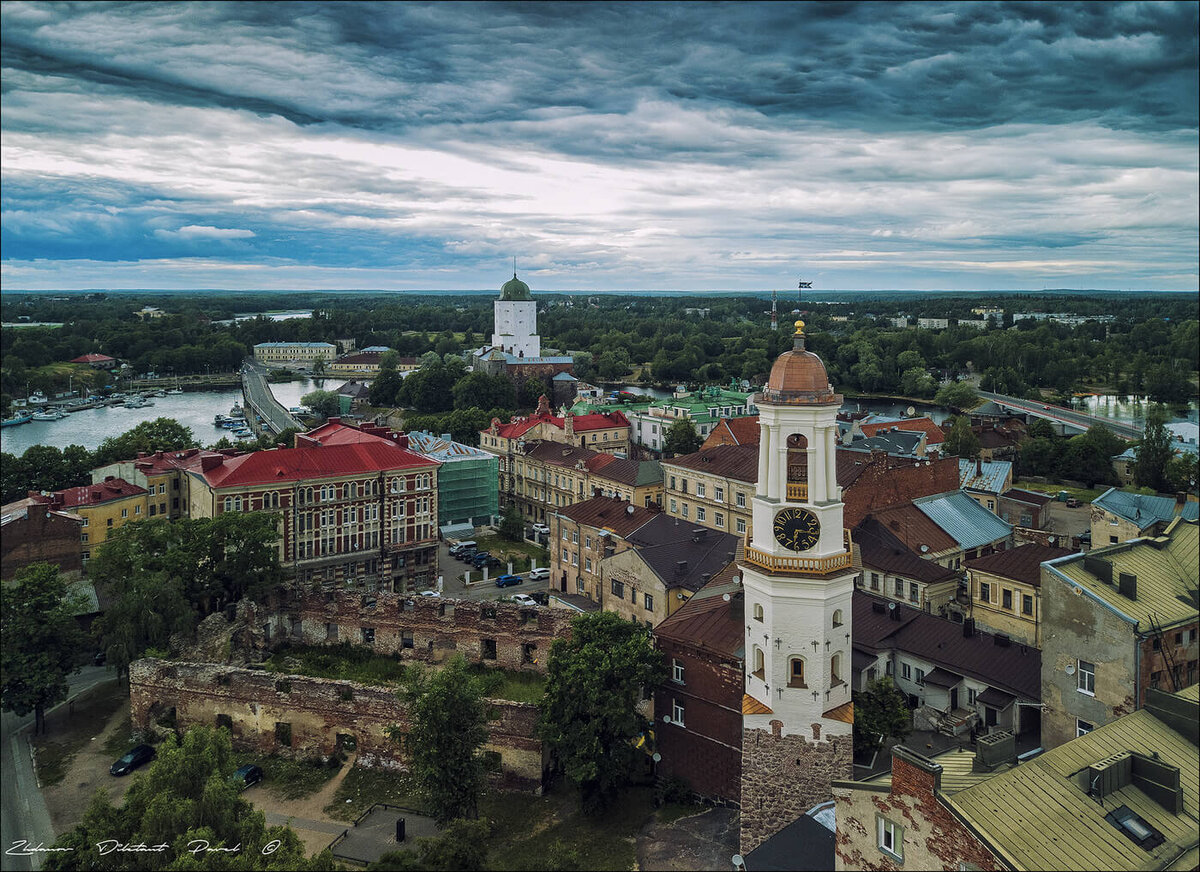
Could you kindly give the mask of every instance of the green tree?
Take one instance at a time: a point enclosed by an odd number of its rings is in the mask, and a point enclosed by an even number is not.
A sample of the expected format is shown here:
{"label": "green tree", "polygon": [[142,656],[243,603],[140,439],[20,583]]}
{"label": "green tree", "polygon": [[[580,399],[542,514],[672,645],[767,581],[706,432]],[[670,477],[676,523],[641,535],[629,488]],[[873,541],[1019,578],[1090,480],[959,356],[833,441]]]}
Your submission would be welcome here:
{"label": "green tree", "polygon": [[905,695],[894,685],[891,678],[886,676],[868,683],[865,690],[853,693],[854,717],[854,743],[856,748],[879,748],[887,738],[903,739],[911,732],[912,720]]}
{"label": "green tree", "polygon": [[129,460],[137,457],[138,452],[175,451],[199,446],[191,429],[170,418],[161,417],[150,421],[142,422],[123,434],[103,440],[92,457],[93,466],[102,466],[118,460]]}
{"label": "green tree", "polygon": [[312,410],[314,414],[326,418],[336,416],[340,413],[340,405],[339,396],[335,391],[318,390],[302,395],[301,404]]}
{"label": "green tree", "polygon": [[377,407],[390,407],[395,405],[398,393],[403,383],[403,377],[394,369],[381,370],[380,374],[371,381],[369,398],[371,405]]}
{"label": "green tree", "polygon": [[670,457],[692,453],[698,450],[702,444],[693,422],[687,418],[679,418],[673,422],[667,431],[664,441],[664,455]]}
{"label": "green tree", "polygon": [[524,519],[520,510],[515,503],[510,503],[504,510],[498,532],[500,536],[510,541],[519,542],[524,540]]}
{"label": "green tree", "polygon": [[84,609],[78,598],[69,596],[67,584],[60,576],[56,566],[46,563],[36,563],[18,570],[11,584],[6,582],[0,589],[2,622],[2,709],[23,717],[32,711],[35,715],[35,733],[45,732],[44,710],[66,699],[68,689],[67,676],[76,670],[75,662],[87,639],[73,616]]}
{"label": "green tree", "polygon": [[1027,434],[1030,438],[1041,439],[1050,439],[1056,436],[1053,426],[1047,419],[1041,418],[1036,418],[1028,424]]}
{"label": "green tree", "polygon": [[1174,457],[1167,463],[1164,476],[1168,490],[1173,493],[1196,493],[1200,484],[1200,461],[1195,453],[1183,453]]}
{"label": "green tree", "polygon": [[[116,870],[135,868],[142,870],[308,870],[336,868],[328,851],[309,859],[298,835],[288,826],[266,826],[265,815],[242,797],[231,780],[235,765],[228,730],[194,725],[179,742],[172,733],[157,749],[156,758],[146,772],[135,776],[120,808],[114,806],[104,790],[97,790],[80,823],[57,840],[53,846],[72,850],[48,854],[42,868],[49,870],[87,869]],[[167,844],[169,849],[161,852],[101,853],[98,844],[121,843]],[[194,853],[197,842],[207,842],[210,847],[239,848],[231,853]]]}
{"label": "green tree", "polygon": [[327,364],[324,356],[318,355],[313,361],[311,368],[313,375],[322,375],[325,373]]}
{"label": "green tree", "polygon": [[465,658],[458,654],[440,670],[431,674],[419,668],[413,672],[409,685],[401,694],[409,706],[409,726],[406,734],[397,727],[388,728],[394,739],[401,736],[410,760],[410,771],[433,817],[442,825],[458,818],[477,817],[478,799],[484,788],[486,764],[479,750],[489,737],[487,726],[489,715],[479,680],[470,673]]}
{"label": "green tree", "polygon": [[1168,419],[1165,407],[1156,403],[1147,410],[1142,438],[1135,449],[1134,483],[1140,486],[1150,487],[1157,492],[1167,491],[1166,474],[1167,465],[1173,456],[1173,441],[1166,425]]}
{"label": "green tree", "polygon": [[554,641],[548,659],[546,692],[540,707],[538,731],[560,769],[580,793],[582,809],[588,814],[598,813],[611,805],[631,778],[640,754],[632,742],[650,726],[636,708],[646,692],[664,681],[666,672],[661,653],[654,649],[648,629],[608,611],[577,616],[572,623],[572,637]]}
{"label": "green tree", "polygon": [[455,383],[452,390],[455,409],[484,408],[498,408],[511,410],[516,408],[516,394],[513,384],[507,377],[500,375],[491,375],[481,372],[473,372],[464,376]]}
{"label": "green tree", "polygon": [[437,837],[416,839],[414,848],[388,852],[366,868],[373,872],[470,872],[483,869],[487,853],[487,839],[491,831],[491,824],[485,820],[454,820],[447,824]]}
{"label": "green tree", "polygon": [[951,425],[946,431],[943,453],[949,456],[972,459],[979,455],[980,443],[977,435],[971,430],[969,418],[961,415],[951,420]]}
{"label": "green tree", "polygon": [[952,382],[941,387],[935,395],[934,399],[937,404],[957,409],[968,409],[974,407],[979,399],[974,387],[964,382]]}
{"label": "green tree", "polygon": [[1022,475],[1049,477],[1056,476],[1058,472],[1059,452],[1055,441],[1047,438],[1028,439],[1020,446],[1018,458],[1020,471]]}

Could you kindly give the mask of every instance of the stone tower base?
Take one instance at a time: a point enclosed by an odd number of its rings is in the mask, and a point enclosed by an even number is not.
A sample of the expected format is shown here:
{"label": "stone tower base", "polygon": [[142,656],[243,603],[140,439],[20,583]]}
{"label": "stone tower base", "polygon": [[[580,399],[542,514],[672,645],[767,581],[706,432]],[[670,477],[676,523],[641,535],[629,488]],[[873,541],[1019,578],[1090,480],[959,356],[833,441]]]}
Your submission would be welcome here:
{"label": "stone tower base", "polygon": [[[744,856],[816,805],[833,800],[831,782],[852,779],[853,739],[851,734],[835,735],[815,740],[798,735],[783,735],[781,721],[771,721],[772,731],[746,729],[743,735],[742,756],[740,853]],[[820,725],[814,725],[814,732],[819,733]]]}

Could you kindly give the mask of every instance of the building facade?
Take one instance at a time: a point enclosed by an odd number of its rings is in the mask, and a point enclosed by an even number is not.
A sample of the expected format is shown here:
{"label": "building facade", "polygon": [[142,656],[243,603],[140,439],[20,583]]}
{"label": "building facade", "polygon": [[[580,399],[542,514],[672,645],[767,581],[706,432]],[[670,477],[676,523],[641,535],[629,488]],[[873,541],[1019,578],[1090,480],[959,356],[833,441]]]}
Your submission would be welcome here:
{"label": "building facade", "polygon": [[971,616],[979,627],[1008,635],[1011,639],[1040,648],[1042,640],[1041,563],[1070,555],[1069,550],[1033,544],[1026,545],[966,562]]}
{"label": "building facade", "polygon": [[427,432],[408,431],[409,448],[441,463],[438,472],[438,525],[444,531],[456,527],[476,527],[492,523],[499,514],[498,486],[499,478],[499,460],[495,455],[451,440],[449,434],[443,434],[439,437]]}
{"label": "building facade", "polygon": [[60,509],[48,511],[44,503],[29,497],[3,506],[0,510],[0,578],[8,582],[20,570],[34,563],[45,562],[58,566],[60,573],[77,574],[82,570],[81,539],[83,518],[78,514]]}
{"label": "building facade", "polygon": [[148,517],[148,496],[147,489],[115,477],[105,477],[104,481],[48,493],[30,492],[29,498],[48,507],[50,511],[65,511],[82,517],[79,540],[80,558],[84,570],[95,549],[104,544],[114,531],[131,522],[143,520]]}
{"label": "building facade", "polygon": [[254,357],[258,362],[271,366],[295,366],[310,367],[319,360],[329,363],[334,359],[337,349],[334,344],[322,342],[265,342],[254,345]]}
{"label": "building facade", "polygon": [[758,444],[743,445],[722,445],[662,461],[663,477],[663,507],[667,514],[685,521],[743,537],[747,536],[752,523],[751,500],[754,493],[758,462]]}

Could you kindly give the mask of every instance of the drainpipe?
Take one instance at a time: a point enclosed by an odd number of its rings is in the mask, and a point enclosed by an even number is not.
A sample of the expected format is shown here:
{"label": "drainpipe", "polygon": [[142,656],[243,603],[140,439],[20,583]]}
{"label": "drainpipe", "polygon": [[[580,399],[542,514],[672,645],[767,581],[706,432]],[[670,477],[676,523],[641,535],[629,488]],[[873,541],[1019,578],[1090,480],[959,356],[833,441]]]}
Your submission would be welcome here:
{"label": "drainpipe", "polygon": [[1134,673],[1135,679],[1135,710],[1142,709],[1141,682],[1142,637],[1135,632],[1135,669]]}

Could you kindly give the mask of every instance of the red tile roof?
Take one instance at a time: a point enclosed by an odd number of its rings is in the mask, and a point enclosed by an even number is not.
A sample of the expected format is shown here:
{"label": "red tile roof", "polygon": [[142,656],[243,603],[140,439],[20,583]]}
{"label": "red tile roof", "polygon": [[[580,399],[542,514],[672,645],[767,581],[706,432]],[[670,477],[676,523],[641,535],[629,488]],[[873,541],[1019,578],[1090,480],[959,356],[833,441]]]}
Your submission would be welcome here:
{"label": "red tile roof", "polygon": [[439,462],[400,447],[385,440],[377,440],[312,447],[267,450],[232,458],[225,458],[200,473],[212,488],[223,488],[290,483],[302,480],[337,477],[402,469],[437,468]]}
{"label": "red tile roof", "polygon": [[88,363],[86,364],[100,363],[115,362],[116,359],[107,355],[96,353],[88,353],[68,361],[72,363]]}
{"label": "red tile roof", "polygon": [[[512,439],[521,437],[541,423],[547,423],[561,430],[565,429],[565,418],[546,414],[534,414],[510,420],[508,424],[500,424],[496,429],[496,434],[503,438]],[[595,430],[630,426],[627,417],[620,411],[573,416],[572,424],[574,431],[578,433]]]}
{"label": "red tile roof", "polygon": [[1013,549],[995,553],[966,563],[967,568],[979,570],[1039,587],[1041,579],[1040,570],[1040,563],[1075,553],[1069,550],[1035,544],[1027,544]]}
{"label": "red tile roof", "polygon": [[118,478],[112,478],[100,483],[74,487],[54,492],[52,496],[40,495],[31,492],[31,497],[45,504],[58,503],[67,508],[98,505],[115,500],[147,493],[147,489]]}
{"label": "red tile roof", "polygon": [[870,437],[893,428],[904,431],[922,432],[926,434],[926,445],[938,445],[945,441],[944,432],[930,419],[926,417],[920,417],[891,422],[883,422],[861,425],[861,429],[865,437]]}
{"label": "red tile roof", "polygon": [[702,446],[705,449],[720,445],[758,445],[760,437],[759,417],[757,415],[722,419],[712,430]]}
{"label": "red tile roof", "polygon": [[[581,462],[587,470],[600,477],[622,484],[633,486],[650,482],[638,480],[643,466],[654,466],[654,461],[637,461],[619,458],[613,455],[554,441],[538,441],[526,450],[526,456],[538,461],[563,468],[576,469]],[[661,471],[658,476],[661,481]]]}
{"label": "red tile roof", "polygon": [[[630,427],[629,420],[620,410],[615,412],[596,413],[574,416],[572,424],[575,432],[580,432],[617,427]],[[554,419],[559,422],[564,419]]]}
{"label": "red tile roof", "polygon": [[734,660],[744,659],[744,596],[740,585],[732,584],[732,578],[740,573],[735,562],[728,565],[694,595],[654,629],[656,637],[717,653]]}

